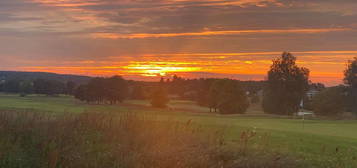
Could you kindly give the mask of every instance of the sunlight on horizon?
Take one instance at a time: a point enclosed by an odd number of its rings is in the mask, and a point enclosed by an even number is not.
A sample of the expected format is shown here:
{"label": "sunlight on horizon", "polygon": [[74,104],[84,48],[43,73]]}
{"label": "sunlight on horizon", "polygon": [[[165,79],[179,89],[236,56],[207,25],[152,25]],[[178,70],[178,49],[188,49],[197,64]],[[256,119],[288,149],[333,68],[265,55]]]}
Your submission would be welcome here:
{"label": "sunlight on horizon", "polygon": [[202,68],[198,67],[190,67],[188,66],[193,65],[192,63],[178,62],[130,62],[128,66],[125,66],[122,68],[127,69],[127,73],[139,74],[140,75],[146,77],[165,76],[169,74],[181,72],[191,72],[198,71]]}

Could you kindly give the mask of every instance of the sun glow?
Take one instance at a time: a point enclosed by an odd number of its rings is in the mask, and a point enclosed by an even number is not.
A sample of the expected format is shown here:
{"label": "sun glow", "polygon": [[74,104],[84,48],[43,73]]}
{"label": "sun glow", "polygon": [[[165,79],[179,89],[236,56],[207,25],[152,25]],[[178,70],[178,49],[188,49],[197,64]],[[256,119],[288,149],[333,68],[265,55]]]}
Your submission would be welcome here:
{"label": "sun glow", "polygon": [[128,70],[129,73],[133,73],[148,77],[161,76],[165,76],[173,73],[182,72],[192,72],[200,70],[201,68],[196,65],[192,63],[178,62],[132,62],[127,66],[123,67],[123,68]]}

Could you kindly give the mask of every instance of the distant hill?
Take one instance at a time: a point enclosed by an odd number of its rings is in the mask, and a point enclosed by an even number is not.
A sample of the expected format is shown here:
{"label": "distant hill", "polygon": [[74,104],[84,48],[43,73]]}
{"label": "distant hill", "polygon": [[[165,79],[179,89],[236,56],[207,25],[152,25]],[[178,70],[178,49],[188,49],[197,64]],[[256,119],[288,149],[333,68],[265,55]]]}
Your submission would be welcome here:
{"label": "distant hill", "polygon": [[87,82],[92,78],[87,76],[73,75],[68,75],[52,73],[42,72],[26,72],[8,71],[0,71],[0,81],[5,80],[19,79],[24,80],[46,79],[51,80],[55,80],[63,82],[72,81],[79,84],[87,83]]}

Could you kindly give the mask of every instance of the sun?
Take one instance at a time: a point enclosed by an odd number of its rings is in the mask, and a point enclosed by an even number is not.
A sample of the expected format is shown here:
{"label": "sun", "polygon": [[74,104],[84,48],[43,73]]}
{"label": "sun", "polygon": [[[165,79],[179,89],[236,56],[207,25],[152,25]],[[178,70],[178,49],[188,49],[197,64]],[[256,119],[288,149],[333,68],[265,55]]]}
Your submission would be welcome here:
{"label": "sun", "polygon": [[196,66],[195,64],[182,62],[132,62],[128,65],[123,68],[126,69],[128,73],[134,74],[138,74],[142,76],[150,77],[159,76],[166,76],[169,74],[171,74],[179,72],[189,72],[198,71],[202,68]]}

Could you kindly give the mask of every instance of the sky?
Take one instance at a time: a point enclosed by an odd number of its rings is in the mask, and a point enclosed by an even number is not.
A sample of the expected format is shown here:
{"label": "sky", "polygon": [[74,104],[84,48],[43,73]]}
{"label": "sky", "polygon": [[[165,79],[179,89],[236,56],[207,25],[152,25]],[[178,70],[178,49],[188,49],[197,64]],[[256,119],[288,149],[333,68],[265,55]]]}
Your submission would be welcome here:
{"label": "sky", "polygon": [[102,76],[121,75],[128,79],[143,80],[158,80],[159,76],[170,76],[174,74],[188,78],[208,77],[231,78],[243,80],[264,80],[273,58],[279,57],[284,50],[296,55],[298,65],[311,69],[310,77],[313,82],[322,82],[328,85],[341,84],[347,61],[357,55],[357,0],[0,0],[0,70],[31,71],[39,71],[96,76]]}

